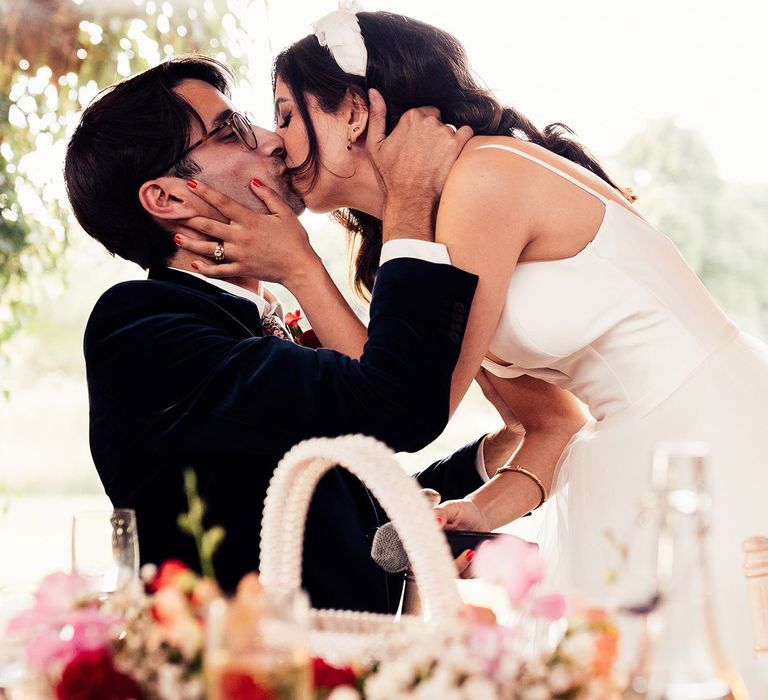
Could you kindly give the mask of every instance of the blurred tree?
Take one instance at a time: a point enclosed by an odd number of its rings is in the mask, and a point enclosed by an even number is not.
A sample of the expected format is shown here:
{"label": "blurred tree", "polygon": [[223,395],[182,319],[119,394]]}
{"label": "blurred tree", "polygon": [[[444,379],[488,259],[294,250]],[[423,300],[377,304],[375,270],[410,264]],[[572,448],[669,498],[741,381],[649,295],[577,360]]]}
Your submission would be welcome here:
{"label": "blurred tree", "polygon": [[649,124],[647,129],[630,140],[617,158],[623,173],[622,181],[630,182],[640,198],[638,204],[643,215],[663,232],[670,236],[707,287],[727,311],[752,331],[765,335],[768,331],[768,287],[764,272],[768,267],[768,187],[724,182],[719,175],[713,157],[697,132],[681,127],[671,120],[659,120]]}
{"label": "blurred tree", "polygon": [[190,0],[183,2],[71,0],[0,0],[0,349],[45,296],[45,278],[59,266],[72,224],[60,171],[67,136],[76,123],[80,112],[103,88],[124,77],[156,64],[169,55],[196,51],[216,56],[242,76],[247,68],[247,55],[253,32],[246,31],[241,20],[252,17],[255,4],[242,0]]}

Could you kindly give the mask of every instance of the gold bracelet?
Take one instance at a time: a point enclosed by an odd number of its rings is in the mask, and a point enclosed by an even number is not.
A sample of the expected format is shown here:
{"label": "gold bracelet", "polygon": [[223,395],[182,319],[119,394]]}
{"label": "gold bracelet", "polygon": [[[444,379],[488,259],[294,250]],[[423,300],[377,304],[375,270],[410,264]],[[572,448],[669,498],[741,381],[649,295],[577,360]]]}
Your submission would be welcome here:
{"label": "gold bracelet", "polygon": [[534,481],[540,490],[541,495],[541,499],[538,505],[533,509],[534,511],[542,506],[548,499],[548,492],[541,479],[531,472],[520,466],[505,465],[496,470],[494,477],[505,472],[517,472],[525,475]]}

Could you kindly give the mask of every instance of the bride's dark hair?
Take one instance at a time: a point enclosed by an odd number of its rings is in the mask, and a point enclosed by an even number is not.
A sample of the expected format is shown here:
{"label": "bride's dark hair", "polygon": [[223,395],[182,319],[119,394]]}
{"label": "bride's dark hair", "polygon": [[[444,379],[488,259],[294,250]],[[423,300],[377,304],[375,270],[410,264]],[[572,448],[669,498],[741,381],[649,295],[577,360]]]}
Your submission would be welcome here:
{"label": "bride's dark hair", "polygon": [[[393,129],[404,112],[415,107],[430,105],[439,108],[444,123],[471,126],[476,135],[499,135],[512,136],[533,142],[590,170],[619,191],[631,202],[635,199],[630,190],[623,190],[614,183],[596,159],[570,136],[574,133],[562,123],[551,124],[540,130],[515,108],[502,106],[488,89],[481,86],[469,68],[465,51],[459,41],[448,33],[428,24],[400,15],[384,12],[358,12],[357,17],[368,54],[366,76],[362,77],[345,73],[312,33],[281,52],[275,60],[273,68],[273,86],[278,75],[289,86],[296,107],[306,126],[309,150],[304,162],[292,169],[295,174],[309,177],[309,191],[318,178],[318,142],[305,100],[306,93],[315,97],[321,109],[334,114],[348,90],[367,100],[367,88],[376,88],[383,96],[387,105],[387,134]],[[349,232],[360,237],[355,263],[354,280],[356,290],[365,296],[371,293],[382,245],[382,225],[379,219],[356,209],[344,209],[333,213]]]}

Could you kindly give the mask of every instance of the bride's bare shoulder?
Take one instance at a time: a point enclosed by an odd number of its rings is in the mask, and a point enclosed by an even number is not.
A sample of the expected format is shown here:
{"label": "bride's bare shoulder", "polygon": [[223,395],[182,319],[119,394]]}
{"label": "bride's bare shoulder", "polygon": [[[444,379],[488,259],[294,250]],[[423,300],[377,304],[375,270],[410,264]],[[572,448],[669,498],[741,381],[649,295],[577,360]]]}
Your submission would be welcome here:
{"label": "bride's bare shoulder", "polygon": [[[530,181],[530,177],[536,177],[538,169],[534,163],[523,157],[510,157],[510,152],[521,152],[536,156],[538,147],[534,144],[513,137],[503,136],[475,136],[467,142],[451,172],[451,178],[471,179],[480,178],[488,186],[494,184],[508,188],[513,185],[520,185]],[[492,174],[492,178],[486,177]]]}
{"label": "bride's bare shoulder", "polygon": [[444,199],[466,201],[470,196],[479,204],[484,200],[492,200],[498,202],[498,197],[503,194],[504,200],[511,204],[516,199],[531,201],[531,193],[540,186],[538,169],[535,164],[525,158],[511,157],[509,151],[523,151],[534,145],[512,137],[498,136],[476,136],[468,141],[450,172],[444,191]]}
{"label": "bride's bare shoulder", "polygon": [[[481,148],[488,145],[516,146],[518,140],[510,137],[495,137],[481,136],[470,139],[450,172],[440,199],[437,221],[437,237],[442,243],[466,238],[464,234],[468,226],[483,231],[483,240],[491,246],[502,246],[516,258],[522,248],[530,239],[536,219],[540,199],[538,174],[530,169],[530,162],[523,158],[515,158],[500,148]],[[517,241],[520,245],[513,245],[509,241]]]}

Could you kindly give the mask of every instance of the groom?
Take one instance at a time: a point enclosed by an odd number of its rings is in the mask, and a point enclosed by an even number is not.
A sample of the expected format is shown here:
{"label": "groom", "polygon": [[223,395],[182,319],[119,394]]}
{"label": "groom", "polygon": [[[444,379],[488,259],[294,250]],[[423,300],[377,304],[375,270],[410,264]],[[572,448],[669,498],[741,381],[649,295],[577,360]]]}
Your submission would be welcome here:
{"label": "groom", "polygon": [[[229,99],[229,74],[222,65],[200,56],[171,60],[115,86],[86,109],[68,147],[64,173],[71,204],[82,227],[110,251],[149,270],[148,279],[117,284],[100,297],[88,321],[84,343],[90,403],[91,453],[107,494],[115,506],[136,509],[143,563],[178,558],[196,567],[198,560],[192,539],[178,530],[177,517],[186,510],[182,475],[185,467],[195,468],[200,494],[208,503],[207,526],[222,525],[227,534],[213,561],[221,584],[230,590],[244,573],[259,568],[259,529],[265,491],[276,463],[285,451],[304,438],[360,432],[375,436],[397,450],[417,450],[438,436],[447,422],[449,389],[477,279],[451,266],[444,248],[429,242],[435,195],[462,145],[444,127],[423,116],[394,131],[374,157],[389,180],[384,232],[386,262],[380,268],[372,301],[367,343],[359,361],[330,350],[304,348],[280,337],[281,319],[259,284],[205,279],[193,271],[194,256],[178,249],[172,239],[184,212],[204,204],[194,192],[195,183],[206,183],[258,212],[265,209],[246,184],[254,177],[277,216],[265,216],[264,250],[278,249],[296,275],[322,295],[328,292],[327,274],[301,275],[319,266],[296,217],[276,196],[280,195],[297,214],[303,206],[285,180],[282,141],[272,132],[238,122]],[[380,521],[375,503],[362,485],[343,470],[332,470],[319,485],[308,516],[302,581],[315,606],[389,611],[398,603],[389,592],[386,576],[370,559],[370,535]],[[481,485],[483,476],[475,463],[476,443],[419,474],[421,484],[437,489],[445,498],[459,498]],[[506,438],[502,433],[494,447],[501,453],[488,470],[502,464]]]}

